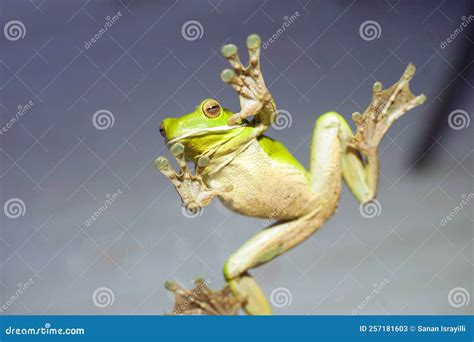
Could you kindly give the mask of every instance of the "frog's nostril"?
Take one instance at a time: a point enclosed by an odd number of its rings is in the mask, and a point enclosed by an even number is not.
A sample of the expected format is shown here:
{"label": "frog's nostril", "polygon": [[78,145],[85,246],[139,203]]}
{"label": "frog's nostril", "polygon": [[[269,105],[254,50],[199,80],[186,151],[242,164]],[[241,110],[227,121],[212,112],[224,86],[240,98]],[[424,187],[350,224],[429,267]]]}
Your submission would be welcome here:
{"label": "frog's nostril", "polygon": [[165,123],[161,122],[159,130],[160,130],[160,134],[164,137],[165,137],[165,129],[164,124]]}

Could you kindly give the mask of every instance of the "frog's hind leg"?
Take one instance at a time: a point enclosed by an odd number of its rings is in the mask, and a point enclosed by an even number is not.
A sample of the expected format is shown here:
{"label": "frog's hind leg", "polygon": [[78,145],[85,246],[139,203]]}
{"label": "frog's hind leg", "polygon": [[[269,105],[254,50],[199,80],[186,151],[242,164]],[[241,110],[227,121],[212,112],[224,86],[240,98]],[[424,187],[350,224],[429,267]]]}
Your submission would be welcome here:
{"label": "frog's hind leg", "polygon": [[360,197],[352,188],[350,183],[344,173],[344,178],[355,195],[360,202],[366,202],[375,197],[377,188],[378,176],[378,147],[382,139],[393,123],[408,111],[424,103],[427,97],[423,94],[415,96],[410,89],[409,84],[415,73],[415,65],[409,64],[406,68],[400,79],[393,85],[383,90],[381,82],[375,82],[373,86],[372,100],[365,112],[363,114],[356,112],[352,115],[356,125],[357,129],[349,144],[351,148],[364,155],[364,159],[359,163],[363,163],[365,177],[363,180],[367,186],[367,193]]}
{"label": "frog's hind leg", "polygon": [[271,314],[271,308],[257,282],[249,275],[248,270],[263,264],[282,254],[303,241],[318,229],[327,219],[331,214],[334,209],[329,207],[325,208],[319,207],[310,213],[302,217],[292,221],[286,222],[278,222],[274,225],[256,234],[234,253],[230,257],[227,261],[224,267],[224,275],[234,294],[239,299],[244,302],[244,308],[247,313],[253,315],[267,315]]}
{"label": "frog's hind leg", "polygon": [[338,137],[340,132],[341,118],[335,113],[328,113],[317,120],[312,147],[311,169],[313,190],[318,196],[317,205],[312,211],[301,217],[292,221],[278,222],[272,226],[258,233],[249,240],[228,259],[224,268],[224,274],[235,295],[240,299],[246,301],[244,308],[248,314],[271,314],[271,308],[255,280],[248,274],[248,270],[267,262],[291,249],[306,239],[322,226],[334,212],[336,208],[341,186],[341,141]]}
{"label": "frog's hind leg", "polygon": [[[334,112],[326,113],[317,120],[311,148],[311,171],[313,191],[324,196],[333,196],[332,192],[335,187],[334,183],[327,182],[326,172],[335,172],[332,168],[326,170],[327,165],[335,165],[339,159],[336,149],[340,147],[340,159],[342,175],[346,183],[358,201],[362,203],[366,203],[374,198],[376,194],[378,179],[378,147],[382,138],[395,121],[411,109],[423,103],[426,98],[423,94],[416,96],[410,91],[409,84],[415,72],[415,67],[410,63],[399,80],[389,88],[383,89],[381,82],[374,83],[372,100],[364,114],[354,113],[353,117],[357,127],[355,135],[342,116]],[[337,126],[338,132],[339,145],[334,142],[336,138],[335,131]],[[330,177],[334,182],[338,182],[338,178]],[[331,157],[335,161],[330,161]]]}
{"label": "frog's hind leg", "polygon": [[312,190],[328,202],[332,203],[337,202],[341,187],[341,172],[348,186],[359,201],[364,202],[368,200],[370,196],[370,189],[367,179],[366,171],[363,159],[359,151],[350,145],[353,138],[353,134],[351,128],[342,116],[335,112],[328,112],[319,117],[315,124],[310,153],[310,170]]}

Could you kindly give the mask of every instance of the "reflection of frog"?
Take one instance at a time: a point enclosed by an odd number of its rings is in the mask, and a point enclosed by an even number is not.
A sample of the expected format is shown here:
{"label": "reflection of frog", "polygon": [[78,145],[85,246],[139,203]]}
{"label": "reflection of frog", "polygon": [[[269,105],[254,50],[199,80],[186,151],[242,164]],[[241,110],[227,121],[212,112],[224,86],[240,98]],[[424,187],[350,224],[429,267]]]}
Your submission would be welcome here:
{"label": "reflection of frog", "polygon": [[[242,66],[235,45],[227,45],[222,48],[222,53],[234,69],[225,69],[221,74],[222,80],[232,86],[240,97],[241,111],[235,114],[224,108],[215,100],[209,99],[202,101],[195,111],[178,118],[167,118],[162,122],[160,130],[179,164],[179,172],[173,171],[167,159],[160,156],[155,163],[156,167],[173,182],[185,206],[190,210],[199,210],[217,196],[230,209],[244,215],[278,220],[272,226],[256,234],[230,257],[224,266],[224,275],[234,294],[245,302],[245,310],[250,314],[271,314],[271,309],[258,285],[247,271],[269,261],[302,242],[318,229],[335,212],[341,188],[341,175],[358,201],[365,203],[374,198],[377,186],[378,166],[377,148],[384,134],[394,122],[408,110],[424,102],[425,95],[414,96],[409,89],[409,82],[415,71],[414,65],[409,65],[399,81],[384,91],[380,82],[374,83],[372,100],[366,112],[352,114],[358,129],[354,135],[342,116],[334,112],[328,112],[318,118],[314,127],[310,156],[310,171],[306,170],[281,143],[262,134],[278,116],[274,100],[266,87],[260,69],[260,38],[256,35],[250,35],[247,40],[250,59],[248,66]],[[195,174],[190,173],[186,161],[196,163]]]}

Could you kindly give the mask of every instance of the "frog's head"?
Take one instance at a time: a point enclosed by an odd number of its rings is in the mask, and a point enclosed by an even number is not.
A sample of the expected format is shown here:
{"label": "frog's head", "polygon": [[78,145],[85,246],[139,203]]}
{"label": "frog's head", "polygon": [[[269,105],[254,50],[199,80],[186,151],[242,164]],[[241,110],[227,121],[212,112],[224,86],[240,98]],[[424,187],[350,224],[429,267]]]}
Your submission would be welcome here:
{"label": "frog's head", "polygon": [[230,152],[240,145],[246,139],[240,134],[245,132],[246,125],[229,126],[228,123],[229,118],[233,113],[222,107],[215,99],[206,99],[201,102],[193,112],[177,118],[168,118],[164,119],[160,126],[160,132],[164,137],[169,145],[179,142],[185,146],[185,154],[187,158],[194,159],[208,152],[212,152],[218,149],[223,153]]}

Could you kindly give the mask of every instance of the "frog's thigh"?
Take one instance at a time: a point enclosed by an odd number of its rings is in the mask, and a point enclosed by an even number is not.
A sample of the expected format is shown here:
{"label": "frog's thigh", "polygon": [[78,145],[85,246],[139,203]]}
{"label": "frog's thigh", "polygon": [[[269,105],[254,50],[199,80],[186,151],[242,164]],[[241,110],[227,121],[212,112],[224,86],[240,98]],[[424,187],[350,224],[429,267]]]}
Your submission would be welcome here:
{"label": "frog's thigh", "polygon": [[341,143],[339,137],[341,122],[337,113],[329,112],[318,118],[315,124],[311,145],[310,160],[311,188],[314,192],[320,195],[323,199],[337,200],[340,192],[341,184]]}
{"label": "frog's thigh", "polygon": [[366,178],[366,174],[364,165],[357,151],[348,147],[348,143],[352,140],[353,135],[350,127],[343,117],[335,112],[328,112],[319,117],[316,122],[313,134],[310,156],[310,169],[312,189],[313,191],[332,202],[338,198],[341,186],[341,172],[347,185],[358,200],[364,203],[369,196],[369,190]]}

